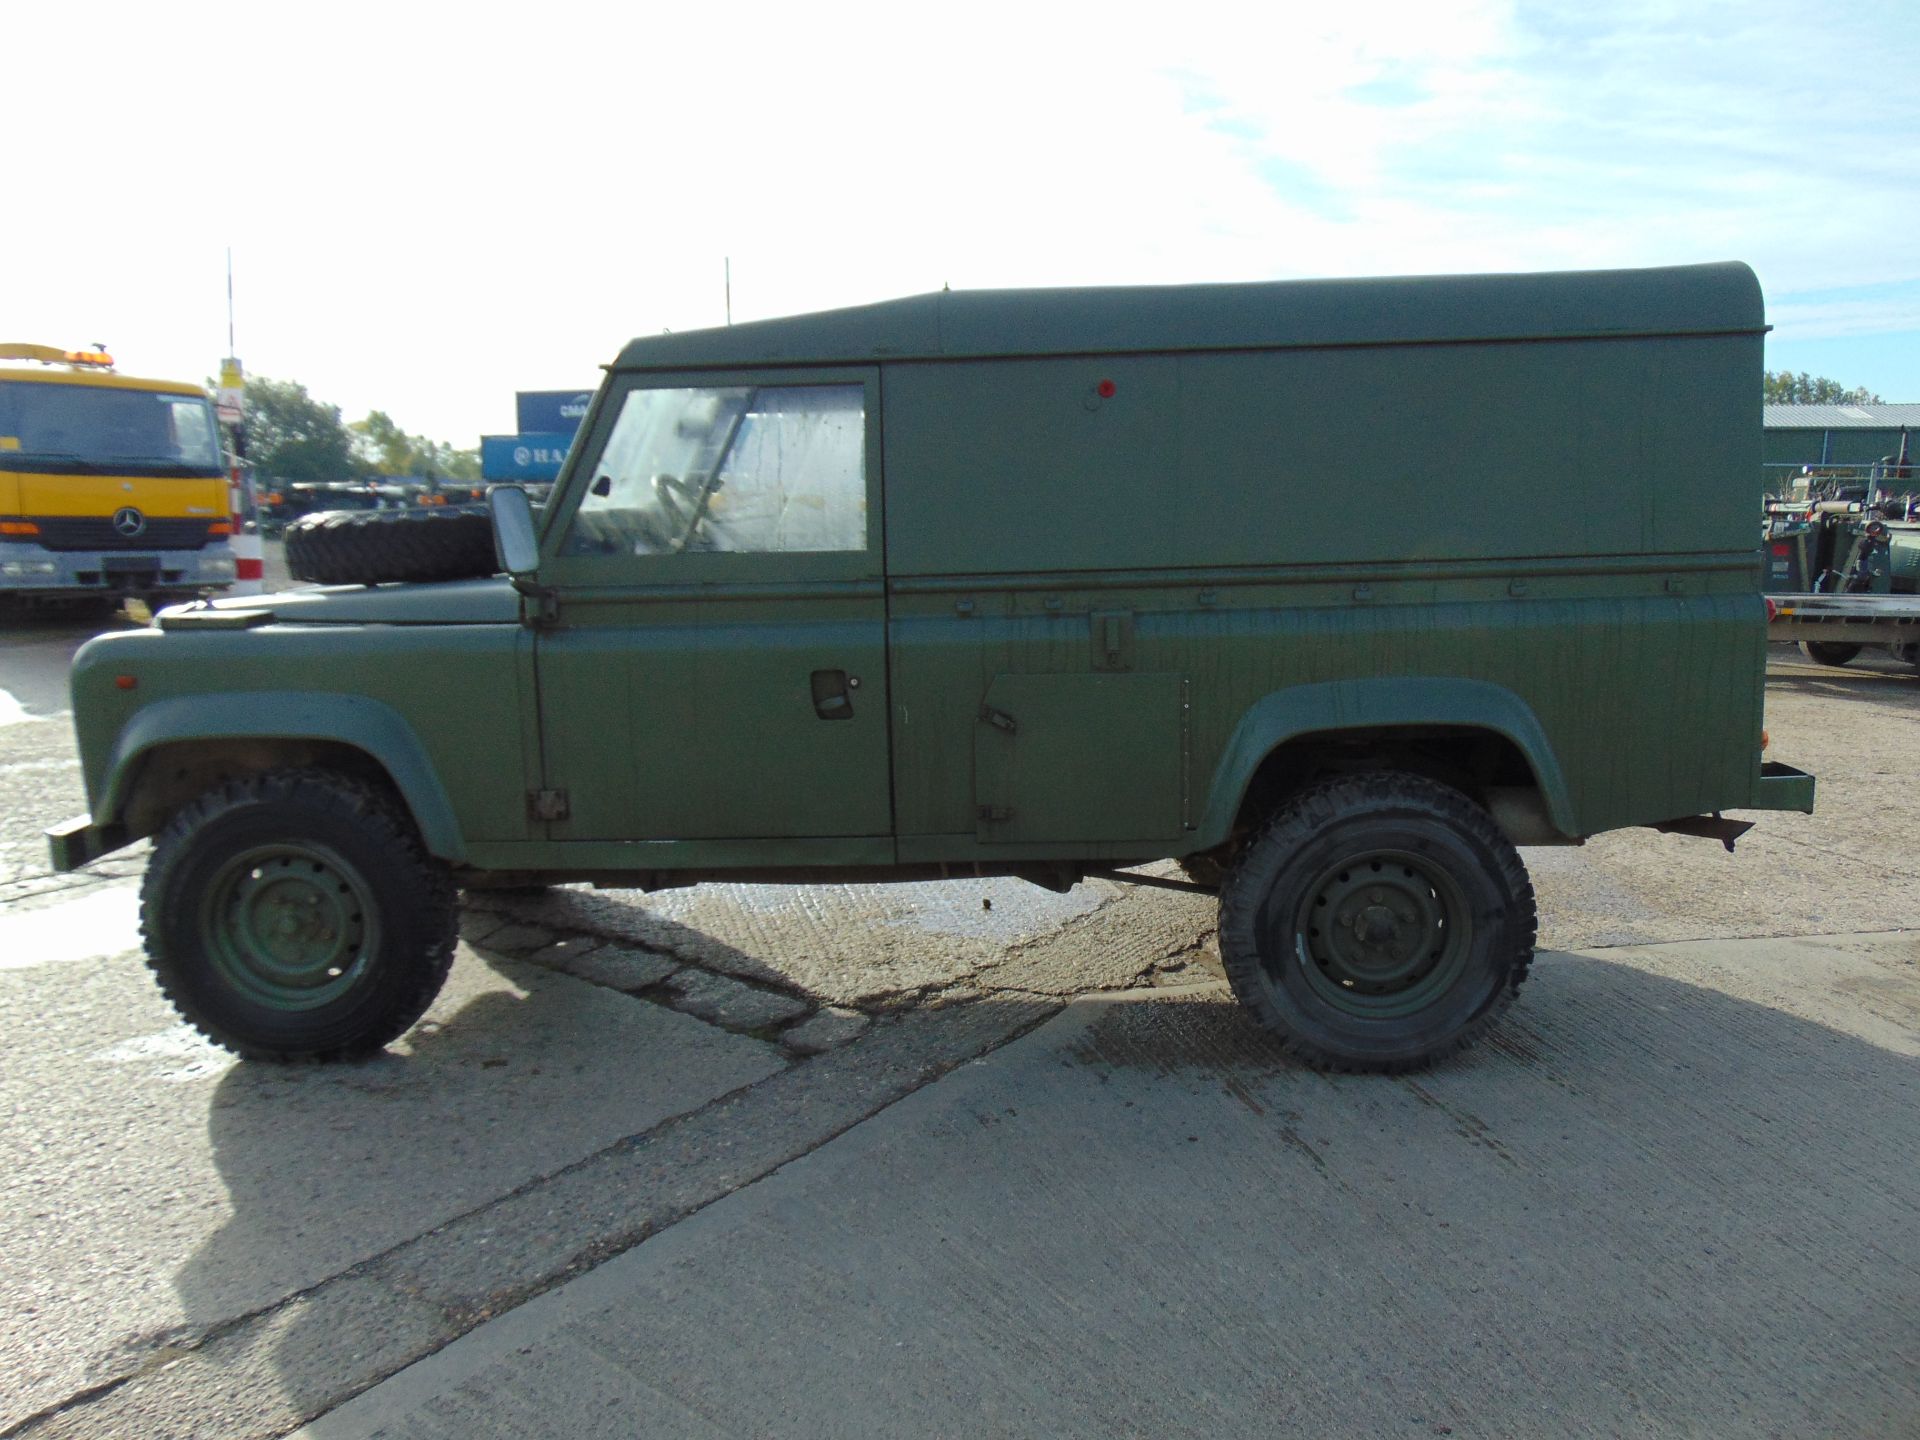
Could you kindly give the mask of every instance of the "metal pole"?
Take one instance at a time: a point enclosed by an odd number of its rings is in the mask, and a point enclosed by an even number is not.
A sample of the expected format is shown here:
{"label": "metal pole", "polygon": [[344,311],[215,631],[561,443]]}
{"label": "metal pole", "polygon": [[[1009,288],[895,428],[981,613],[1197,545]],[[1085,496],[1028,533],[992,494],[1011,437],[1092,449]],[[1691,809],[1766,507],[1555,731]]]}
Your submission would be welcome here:
{"label": "metal pole", "polygon": [[227,353],[230,357],[236,353],[234,341],[234,298],[231,247],[227,248],[226,255],[228,316],[229,324],[229,343]]}

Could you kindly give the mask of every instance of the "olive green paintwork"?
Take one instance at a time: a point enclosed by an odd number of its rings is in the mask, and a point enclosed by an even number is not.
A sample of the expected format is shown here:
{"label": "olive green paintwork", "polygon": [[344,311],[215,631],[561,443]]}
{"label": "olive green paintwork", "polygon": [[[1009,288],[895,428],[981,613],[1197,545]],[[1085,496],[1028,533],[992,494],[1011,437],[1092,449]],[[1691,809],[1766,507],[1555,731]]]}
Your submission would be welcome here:
{"label": "olive green paintwork", "polygon": [[[477,867],[562,873],[1040,862],[1093,865],[1191,853],[1226,841],[1261,768],[1290,744],[1344,739],[1389,762],[1412,744],[1469,743],[1489,757],[1486,784],[1533,786],[1543,823],[1565,838],[1733,808],[1811,808],[1812,780],[1759,762],[1765,629],[1753,517],[1760,438],[1761,294],[1744,265],[1632,272],[959,294],[634,341],[610,371],[541,522],[541,565],[518,594],[502,580],[238,599],[85,647],[74,666],[75,713],[96,830],[55,844],[70,859],[121,838],[134,798],[181,746],[229,747],[245,766],[285,739],[351,745],[388,771],[436,854]],[[858,383],[866,397],[867,548],[830,554],[562,555],[562,539],[630,388]]]}

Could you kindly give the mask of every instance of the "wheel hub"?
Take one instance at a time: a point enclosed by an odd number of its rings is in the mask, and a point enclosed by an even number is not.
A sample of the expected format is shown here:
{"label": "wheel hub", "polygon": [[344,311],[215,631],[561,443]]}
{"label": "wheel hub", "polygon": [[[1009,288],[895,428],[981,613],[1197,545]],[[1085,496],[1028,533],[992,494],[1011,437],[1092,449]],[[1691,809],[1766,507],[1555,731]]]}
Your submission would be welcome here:
{"label": "wheel hub", "polygon": [[1419,856],[1395,852],[1381,852],[1349,859],[1323,873],[1307,890],[1297,927],[1297,950],[1316,989],[1342,1007],[1366,1014],[1416,1007],[1447,979],[1466,939],[1464,910],[1454,883]]}
{"label": "wheel hub", "polygon": [[308,1009],[329,1003],[357,981],[373,949],[372,909],[363,876],[334,852],[319,845],[289,844],[252,850],[228,863],[210,888],[203,928],[209,951],[224,976],[251,999],[278,1009]]}

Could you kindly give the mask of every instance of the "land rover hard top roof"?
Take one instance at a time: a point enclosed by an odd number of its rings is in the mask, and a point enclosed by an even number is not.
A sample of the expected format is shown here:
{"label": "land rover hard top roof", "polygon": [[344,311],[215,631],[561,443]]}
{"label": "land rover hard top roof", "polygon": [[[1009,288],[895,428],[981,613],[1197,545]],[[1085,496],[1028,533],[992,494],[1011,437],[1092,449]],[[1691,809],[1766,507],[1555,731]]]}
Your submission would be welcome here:
{"label": "land rover hard top roof", "polygon": [[1722,263],[1627,270],[1286,281],[1225,284],[937,292],[862,306],[633,339],[620,354],[614,370],[677,370],[772,365],[846,365],[887,361],[1646,336],[1762,333],[1766,327],[1758,280],[1745,263]]}

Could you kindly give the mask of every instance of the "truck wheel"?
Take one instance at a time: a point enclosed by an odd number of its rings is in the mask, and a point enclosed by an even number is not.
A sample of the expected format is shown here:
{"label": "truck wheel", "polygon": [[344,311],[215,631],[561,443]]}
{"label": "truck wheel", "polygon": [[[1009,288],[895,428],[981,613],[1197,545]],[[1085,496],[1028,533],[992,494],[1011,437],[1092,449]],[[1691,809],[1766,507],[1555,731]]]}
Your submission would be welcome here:
{"label": "truck wheel", "polygon": [[1468,1047],[1512,1002],[1532,960],[1536,930],[1534,893],[1519,855],[1484,810],[1460,792],[1424,777],[1385,771],[1321,781],[1288,801],[1243,852],[1222,891],[1219,933],[1221,956],[1236,997],[1300,1060],[1319,1068],[1392,1072],[1414,1068]]}
{"label": "truck wheel", "polygon": [[328,511],[304,516],[287,527],[284,539],[288,569],[295,579],[328,584],[371,584],[401,581],[440,581],[488,576],[498,571],[489,516],[485,511],[442,507],[378,511]]}
{"label": "truck wheel", "polygon": [[1804,641],[1799,644],[1803,652],[1810,660],[1823,665],[1838,667],[1847,665],[1860,654],[1863,647],[1857,644],[1826,642]]}
{"label": "truck wheel", "polygon": [[160,832],[142,890],[142,926],[149,962],[164,993],[182,1016],[217,1044],[253,1059],[344,1059],[374,1054],[424,1014],[449,971],[456,931],[455,896],[447,866],[425,853],[409,819],[381,793],[357,780],[320,770],[285,770],[228,782],[189,804]]}

